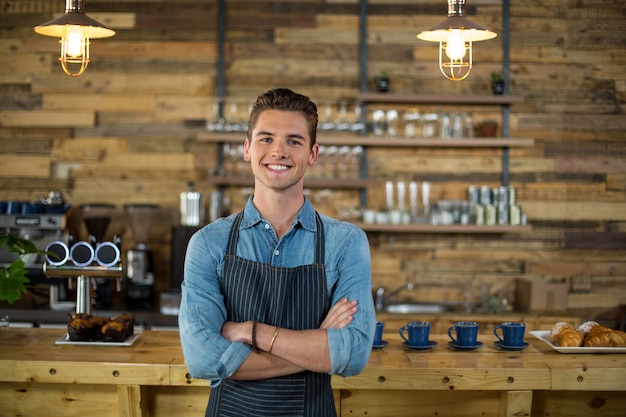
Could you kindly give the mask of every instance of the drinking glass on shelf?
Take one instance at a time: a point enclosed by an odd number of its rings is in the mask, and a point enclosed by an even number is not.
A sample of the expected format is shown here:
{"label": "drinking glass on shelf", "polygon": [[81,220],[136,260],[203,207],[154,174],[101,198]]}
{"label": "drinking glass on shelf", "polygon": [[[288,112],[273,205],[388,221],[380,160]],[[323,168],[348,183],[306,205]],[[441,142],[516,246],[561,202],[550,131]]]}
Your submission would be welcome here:
{"label": "drinking glass on shelf", "polygon": [[339,107],[335,121],[335,129],[339,131],[349,131],[351,127],[348,116],[348,103],[345,101],[339,101]]}
{"label": "drinking glass on shelf", "polygon": [[361,161],[363,150],[363,146],[353,146],[350,151],[349,159],[347,163],[349,167],[348,173],[351,178],[360,178],[360,171]]}
{"label": "drinking glass on shelf", "polygon": [[225,127],[225,120],[220,114],[220,100],[221,99],[217,98],[212,102],[211,106],[211,111],[206,123],[207,130],[214,132],[223,131]]}
{"label": "drinking glass on shelf", "polygon": [[386,181],[385,186],[385,198],[387,210],[390,212],[394,209],[394,183],[391,181]]}
{"label": "drinking glass on shelf", "polygon": [[399,181],[396,183],[397,195],[397,207],[400,212],[405,213],[406,211],[406,183],[403,181]]}
{"label": "drinking glass on shelf", "polygon": [[418,132],[418,128],[420,116],[419,110],[415,108],[409,109],[405,112],[403,117],[404,123],[404,133],[407,138],[413,138],[417,136]]}
{"label": "drinking glass on shelf", "polygon": [[337,155],[337,178],[345,179],[349,177],[349,171],[350,167],[349,163],[350,151],[351,151],[349,146],[342,146],[338,148]]}
{"label": "drinking glass on shelf", "polygon": [[238,112],[239,108],[238,104],[236,100],[232,100],[227,107],[228,109],[226,119],[226,125],[225,127],[227,131],[232,132],[237,132],[241,131],[241,125],[240,127]]}
{"label": "drinking glass on shelf", "polygon": [[376,137],[381,138],[384,136],[386,128],[385,123],[386,125],[386,114],[384,110],[378,109],[373,111],[372,115],[373,119],[373,132]]}
{"label": "drinking glass on shelf", "polygon": [[423,116],[422,135],[425,138],[433,138],[438,132],[438,117],[437,113],[429,112],[431,113],[427,113]]}
{"label": "drinking glass on shelf", "polygon": [[335,129],[336,125],[333,119],[333,103],[329,101],[324,104],[323,116],[321,122],[319,126],[322,131],[331,131]]}
{"label": "drinking glass on shelf", "polygon": [[451,129],[452,133],[451,137],[456,139],[460,139],[464,137],[464,114],[459,112],[455,112],[452,116],[452,125]]}
{"label": "drinking glass on shelf", "polygon": [[391,109],[386,112],[386,133],[389,138],[395,138],[398,136],[399,124],[399,120],[398,111],[395,109]]}
{"label": "drinking glass on shelf", "polygon": [[248,173],[248,166],[249,166],[246,162],[244,158],[244,144],[238,144],[236,150],[235,157],[234,155],[235,161],[235,167],[236,175],[242,177],[246,176]]}
{"label": "drinking glass on shelf", "polygon": [[419,194],[418,183],[415,181],[409,181],[409,195],[410,215],[412,220],[415,220],[419,214],[418,209],[418,200]]}
{"label": "drinking glass on shelf", "polygon": [[439,118],[440,121],[439,126],[439,137],[443,139],[450,139],[452,136],[452,131],[451,118],[449,113],[442,112]]}
{"label": "drinking glass on shelf", "polygon": [[359,103],[355,103],[354,108],[353,118],[351,127],[351,131],[355,133],[365,133],[365,124],[362,119],[362,115],[363,107]]}
{"label": "drinking glass on shelf", "polygon": [[326,151],[324,167],[324,172],[323,177],[329,179],[336,178],[337,172],[337,164],[338,148],[334,145],[326,147]]}
{"label": "drinking glass on shelf", "polygon": [[431,187],[429,182],[423,182],[422,185],[422,199],[424,211],[424,215],[427,216],[430,214],[430,189]]}
{"label": "drinking glass on shelf", "polygon": [[472,138],[474,137],[474,133],[473,118],[471,114],[465,114],[464,123],[464,134],[463,132],[464,137],[468,138]]}

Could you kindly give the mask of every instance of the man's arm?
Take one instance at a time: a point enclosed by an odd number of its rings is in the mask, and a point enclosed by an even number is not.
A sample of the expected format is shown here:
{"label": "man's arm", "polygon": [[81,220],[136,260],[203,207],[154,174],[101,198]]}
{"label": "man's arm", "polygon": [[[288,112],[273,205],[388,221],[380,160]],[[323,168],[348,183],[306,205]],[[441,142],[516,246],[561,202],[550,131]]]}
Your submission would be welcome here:
{"label": "man's arm", "polygon": [[[336,303],[329,311],[325,319],[319,329],[301,330],[293,330],[281,328],[261,323],[256,323],[255,336],[256,345],[260,352],[252,352],[231,378],[246,380],[267,378],[291,374],[306,370],[328,373],[331,369],[330,355],[328,345],[327,328],[343,328],[353,320],[353,315],[359,310],[355,301],[350,301],[344,298]],[[252,344],[252,322],[236,323],[227,321],[222,330],[222,335],[229,340]]]}

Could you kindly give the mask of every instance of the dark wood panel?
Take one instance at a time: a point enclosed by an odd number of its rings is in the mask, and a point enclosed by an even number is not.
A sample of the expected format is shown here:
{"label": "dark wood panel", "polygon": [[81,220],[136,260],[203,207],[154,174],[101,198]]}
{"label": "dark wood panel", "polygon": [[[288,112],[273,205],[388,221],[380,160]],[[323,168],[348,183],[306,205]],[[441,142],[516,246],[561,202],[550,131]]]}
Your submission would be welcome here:
{"label": "dark wood panel", "polygon": [[599,233],[579,232],[565,232],[565,248],[572,249],[594,249],[617,250],[626,250],[626,233],[609,233],[603,232]]}

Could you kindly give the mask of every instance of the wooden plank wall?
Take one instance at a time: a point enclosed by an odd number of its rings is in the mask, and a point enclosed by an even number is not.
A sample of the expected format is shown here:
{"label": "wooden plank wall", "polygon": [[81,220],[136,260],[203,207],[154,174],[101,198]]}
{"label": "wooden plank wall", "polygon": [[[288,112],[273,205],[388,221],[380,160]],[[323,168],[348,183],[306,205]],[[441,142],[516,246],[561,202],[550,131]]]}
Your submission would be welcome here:
{"label": "wooden plank wall", "polygon": [[[619,305],[626,304],[626,33],[623,29],[626,3],[609,0],[533,0],[511,3],[511,93],[523,96],[524,102],[511,106],[511,135],[536,138],[536,146],[510,150],[511,182],[533,228],[531,233],[498,235],[372,235],[374,285],[392,288],[410,281],[423,286],[422,297],[459,298],[469,288],[473,298],[482,290],[515,298],[515,279],[525,277],[564,280],[570,284],[569,308],[572,313],[616,324]],[[63,2],[56,0],[4,0],[0,5],[0,200],[30,200],[52,189],[62,189],[72,196],[74,206],[85,202],[152,203],[176,210],[179,194],[191,179],[207,194],[213,190],[207,180],[216,166],[215,146],[195,139],[213,112],[217,63],[216,0],[88,1],[86,13],[117,31],[115,38],[92,40],[92,60],[85,74],[74,79],[63,74],[57,61],[58,40],[34,34],[33,27],[63,13]],[[353,98],[358,91],[358,1],[228,1],[227,5],[226,58],[227,101],[249,102],[268,87],[285,86],[312,96],[319,103]],[[490,94],[489,74],[501,68],[502,50],[500,39],[475,44],[475,66],[468,80],[456,83],[443,79],[436,65],[436,47],[416,39],[415,34],[445,18],[445,1],[398,2],[390,0],[369,1],[368,30],[368,81],[384,70],[391,76],[391,89],[397,93]],[[500,151],[496,150],[420,149],[377,149],[368,154],[371,177],[381,181],[400,178],[433,182],[433,199],[464,198],[468,185],[499,185]],[[499,0],[476,0],[468,3],[470,17],[500,33],[503,25]],[[159,288],[169,287],[170,235],[166,232],[153,235],[151,244],[158,255]],[[322,199],[320,210],[335,215],[338,207],[353,206],[358,202],[355,192],[338,192],[330,199]],[[500,117],[494,109],[463,107],[478,119]],[[134,240],[122,217],[112,232],[122,232],[127,247]],[[245,200],[245,190],[230,190],[234,210]],[[372,187],[370,207],[382,206],[380,187]],[[80,219],[71,225],[80,231]]]}

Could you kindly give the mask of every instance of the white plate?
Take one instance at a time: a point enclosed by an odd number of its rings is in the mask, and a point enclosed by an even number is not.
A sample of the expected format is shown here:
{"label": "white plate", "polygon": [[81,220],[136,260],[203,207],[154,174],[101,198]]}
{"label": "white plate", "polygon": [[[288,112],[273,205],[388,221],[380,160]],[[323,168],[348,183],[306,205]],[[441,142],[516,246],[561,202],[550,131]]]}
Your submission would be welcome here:
{"label": "white plate", "polygon": [[124,341],[122,342],[114,342],[92,341],[73,341],[69,340],[69,335],[66,334],[55,341],[55,344],[62,345],[90,346],[103,346],[107,347],[122,346],[130,346],[136,341],[140,334],[141,333],[135,333]]}
{"label": "white plate", "polygon": [[529,333],[548,345],[555,350],[561,353],[626,353],[626,347],[563,347],[557,346],[551,343],[550,338],[550,330],[545,330],[543,331],[530,331]]}

